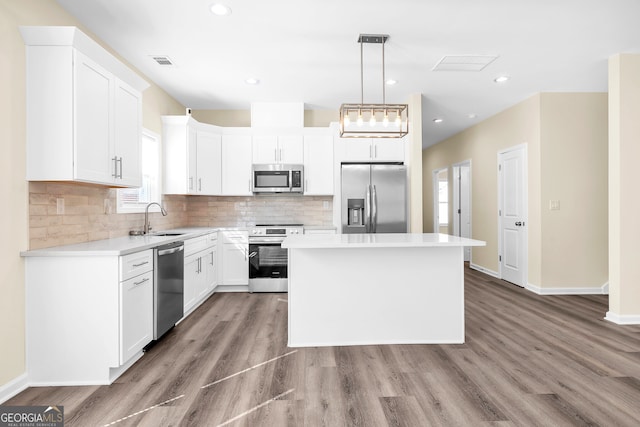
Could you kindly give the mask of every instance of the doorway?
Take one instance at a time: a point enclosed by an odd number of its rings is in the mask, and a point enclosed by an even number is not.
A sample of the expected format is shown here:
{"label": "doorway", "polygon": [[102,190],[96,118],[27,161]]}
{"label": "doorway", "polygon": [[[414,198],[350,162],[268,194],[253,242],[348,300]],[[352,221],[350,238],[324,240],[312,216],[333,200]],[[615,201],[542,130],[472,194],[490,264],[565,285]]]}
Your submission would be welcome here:
{"label": "doorway", "polygon": [[[471,159],[452,166],[453,178],[453,234],[460,237],[471,238]],[[469,262],[471,259],[471,247],[464,247],[464,261]]]}
{"label": "doorway", "polygon": [[444,168],[433,171],[434,197],[434,233],[449,234],[448,208],[449,204],[448,185],[448,168]]}
{"label": "doorway", "polygon": [[527,145],[523,144],[505,150],[498,153],[498,223],[499,237],[498,241],[499,261],[499,272],[502,279],[523,287],[527,284],[527,266],[528,260],[527,205],[528,201],[527,188]]}

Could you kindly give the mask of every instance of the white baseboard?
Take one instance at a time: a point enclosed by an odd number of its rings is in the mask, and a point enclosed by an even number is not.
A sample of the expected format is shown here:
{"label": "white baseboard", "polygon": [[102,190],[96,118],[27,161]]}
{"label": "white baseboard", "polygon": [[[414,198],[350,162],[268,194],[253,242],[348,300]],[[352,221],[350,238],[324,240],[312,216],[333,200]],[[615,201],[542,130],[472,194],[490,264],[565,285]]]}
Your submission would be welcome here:
{"label": "white baseboard", "polygon": [[495,278],[499,278],[499,274],[496,272],[483,267],[476,264],[470,263],[469,267],[474,270],[476,270],[486,274]]}
{"label": "white baseboard", "polygon": [[604,319],[619,325],[640,325],[640,315],[621,315],[608,311]]}
{"label": "white baseboard", "polygon": [[215,289],[215,293],[222,292],[249,292],[249,288],[248,285],[218,285]]}
{"label": "white baseboard", "polygon": [[23,391],[29,387],[28,378],[27,374],[23,372],[23,374],[0,387],[0,404],[2,404],[11,398]]}
{"label": "white baseboard", "polygon": [[539,295],[597,295],[608,294],[608,283],[599,287],[539,287],[528,283],[524,288]]}

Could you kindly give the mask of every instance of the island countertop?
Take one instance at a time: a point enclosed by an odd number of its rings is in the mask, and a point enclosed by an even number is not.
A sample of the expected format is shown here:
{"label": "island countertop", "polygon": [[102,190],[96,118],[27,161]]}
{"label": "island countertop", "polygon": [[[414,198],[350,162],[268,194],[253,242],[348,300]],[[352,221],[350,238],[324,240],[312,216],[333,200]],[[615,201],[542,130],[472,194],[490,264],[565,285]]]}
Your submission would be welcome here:
{"label": "island countertop", "polygon": [[302,235],[290,235],[282,243],[282,248],[301,249],[342,248],[391,248],[428,247],[456,247],[485,246],[487,242],[437,233],[381,233],[379,234],[324,234]]}

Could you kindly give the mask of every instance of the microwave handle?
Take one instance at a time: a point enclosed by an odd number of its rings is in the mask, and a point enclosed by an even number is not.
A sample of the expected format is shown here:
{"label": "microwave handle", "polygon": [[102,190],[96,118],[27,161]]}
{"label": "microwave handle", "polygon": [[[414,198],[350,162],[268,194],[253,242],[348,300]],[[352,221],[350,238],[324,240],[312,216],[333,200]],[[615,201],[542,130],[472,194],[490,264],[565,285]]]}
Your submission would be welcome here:
{"label": "microwave handle", "polygon": [[289,172],[289,192],[292,192],[293,190],[293,170],[290,169]]}

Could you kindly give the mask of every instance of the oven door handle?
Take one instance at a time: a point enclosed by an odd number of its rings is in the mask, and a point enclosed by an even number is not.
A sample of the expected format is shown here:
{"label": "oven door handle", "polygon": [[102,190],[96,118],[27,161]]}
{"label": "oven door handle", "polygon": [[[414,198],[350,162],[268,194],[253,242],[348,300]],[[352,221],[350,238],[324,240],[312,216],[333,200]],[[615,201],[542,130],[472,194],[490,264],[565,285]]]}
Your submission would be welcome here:
{"label": "oven door handle", "polygon": [[248,257],[251,258],[252,258],[258,255],[258,252],[254,251],[250,253]]}
{"label": "oven door handle", "polygon": [[284,239],[285,238],[250,238],[249,241],[249,245],[260,244],[272,244],[276,245],[277,244],[281,244]]}

